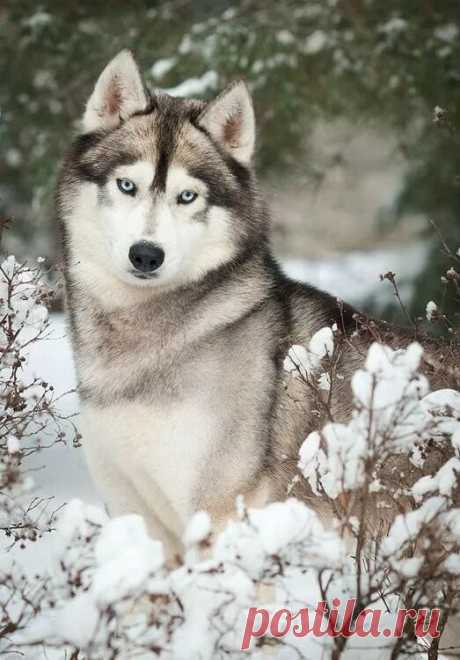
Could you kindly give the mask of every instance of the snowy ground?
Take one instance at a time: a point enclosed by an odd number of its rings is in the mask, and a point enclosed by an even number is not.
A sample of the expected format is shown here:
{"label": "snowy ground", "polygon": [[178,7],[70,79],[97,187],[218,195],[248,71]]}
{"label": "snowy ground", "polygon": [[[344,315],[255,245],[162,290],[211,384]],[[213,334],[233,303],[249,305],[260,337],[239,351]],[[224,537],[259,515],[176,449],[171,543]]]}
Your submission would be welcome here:
{"label": "snowy ground", "polygon": [[[423,262],[425,251],[423,246],[417,245],[400,252],[356,253],[332,259],[311,262],[289,261],[285,265],[290,276],[307,281],[355,304],[370,296],[391,298],[391,293],[379,280],[379,275],[391,269],[406,277],[416,272]],[[80,498],[88,503],[102,503],[87,469],[82,449],[60,445],[38,456],[36,464],[43,467],[34,474],[36,495],[45,496],[54,495],[56,507],[72,498]],[[29,368],[30,372],[38,375],[53,384],[58,392],[65,392],[75,387],[75,378],[70,346],[64,316],[57,315],[52,318],[53,331],[52,338],[40,344],[32,353]],[[20,560],[25,561],[30,571],[39,562],[43,569],[43,563],[46,559],[47,550],[46,543],[24,551],[18,551]],[[316,601],[308,585],[294,585],[300,601]],[[70,413],[78,408],[78,397],[73,394],[64,399],[65,411]],[[312,639],[308,656],[315,660],[324,656]],[[365,657],[353,650],[345,657],[350,660],[357,660]],[[380,660],[388,656],[388,652],[376,651],[371,657]],[[366,659],[370,657],[368,651],[364,651]],[[367,640],[360,640],[365,645]]]}
{"label": "snowy ground", "polygon": [[383,249],[366,252],[352,251],[333,257],[317,259],[289,259],[284,262],[284,267],[288,275],[296,279],[308,282],[350,303],[358,306],[368,300],[372,300],[374,309],[381,309],[394,300],[393,291],[389,282],[381,282],[379,276],[390,271],[395,272],[401,297],[405,302],[411,299],[412,289],[411,280],[423,269],[428,253],[428,243],[417,242],[404,245],[397,249]]}
{"label": "snowy ground", "polygon": [[[37,487],[37,494],[47,496],[51,490],[56,499],[58,505],[72,497],[76,497],[84,499],[90,503],[96,503],[101,501],[89,475],[85,462],[82,448],[74,448],[70,446],[58,445],[42,454],[38,455],[36,461],[38,465],[47,464],[33,477]],[[67,392],[75,388],[75,374],[66,322],[64,315],[60,314],[52,316],[52,333],[49,340],[39,343],[33,348],[28,366],[29,374],[38,376],[53,384],[58,393]],[[78,410],[78,397],[74,392],[62,398],[61,410],[70,414]]]}

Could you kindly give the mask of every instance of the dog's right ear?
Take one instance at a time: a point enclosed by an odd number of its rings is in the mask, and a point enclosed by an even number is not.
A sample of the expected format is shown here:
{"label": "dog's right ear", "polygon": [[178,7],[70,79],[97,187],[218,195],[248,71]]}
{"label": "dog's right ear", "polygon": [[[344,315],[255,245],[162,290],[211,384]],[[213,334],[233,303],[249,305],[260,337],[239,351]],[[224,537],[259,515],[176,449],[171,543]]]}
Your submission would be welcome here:
{"label": "dog's right ear", "polygon": [[105,130],[115,128],[131,115],[145,109],[148,103],[148,99],[137,64],[129,50],[124,50],[114,57],[102,72],[88,101],[83,118],[83,129],[85,133],[97,130]]}
{"label": "dog's right ear", "polygon": [[253,105],[248,88],[244,82],[240,81],[232,84],[228,87],[215,99],[208,104],[198,119],[199,122],[220,145],[237,160],[247,166],[251,160],[255,145],[255,121]]}

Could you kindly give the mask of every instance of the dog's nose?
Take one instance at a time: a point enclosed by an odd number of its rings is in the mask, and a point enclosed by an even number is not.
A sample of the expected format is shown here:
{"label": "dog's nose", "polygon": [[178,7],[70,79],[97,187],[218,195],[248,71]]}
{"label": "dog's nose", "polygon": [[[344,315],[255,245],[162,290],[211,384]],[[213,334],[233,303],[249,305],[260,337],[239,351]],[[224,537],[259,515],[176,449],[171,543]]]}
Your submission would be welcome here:
{"label": "dog's nose", "polygon": [[146,273],[155,271],[162,265],[165,255],[164,250],[152,243],[146,241],[142,241],[132,245],[129,251],[129,258],[136,270]]}

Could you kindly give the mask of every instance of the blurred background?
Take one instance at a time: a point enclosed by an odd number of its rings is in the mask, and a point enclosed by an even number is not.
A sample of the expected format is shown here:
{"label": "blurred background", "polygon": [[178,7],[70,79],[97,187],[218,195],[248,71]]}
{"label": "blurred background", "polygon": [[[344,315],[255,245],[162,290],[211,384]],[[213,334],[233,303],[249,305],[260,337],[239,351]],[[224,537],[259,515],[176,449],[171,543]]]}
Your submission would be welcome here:
{"label": "blurred background", "polygon": [[101,2],[97,0],[64,3],[58,0],[4,0],[0,7],[0,218],[4,227],[2,251],[29,257],[45,256],[53,263],[60,258],[53,208],[53,190],[58,164],[77,129],[84,104],[101,69],[121,48],[133,48],[149,87],[164,89],[175,95],[210,98],[234,78],[245,77],[254,96],[258,125],[257,164],[262,187],[274,215],[274,251],[292,276],[307,280],[380,316],[400,320],[401,312],[389,282],[378,277],[388,271],[395,272],[401,296],[411,316],[424,316],[426,301],[435,300],[453,319],[455,300],[448,293],[446,270],[460,246],[460,154],[457,128],[460,111],[460,8],[457,0],[251,0],[230,3],[226,0]]}

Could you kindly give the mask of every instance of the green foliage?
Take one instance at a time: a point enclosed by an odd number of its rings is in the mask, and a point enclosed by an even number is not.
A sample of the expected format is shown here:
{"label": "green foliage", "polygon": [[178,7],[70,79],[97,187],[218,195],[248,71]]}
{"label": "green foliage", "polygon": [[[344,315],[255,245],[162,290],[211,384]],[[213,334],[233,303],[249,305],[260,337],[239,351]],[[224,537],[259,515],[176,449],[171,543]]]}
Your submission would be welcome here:
{"label": "green foliage", "polygon": [[[36,236],[54,236],[50,208],[56,165],[70,139],[71,126],[76,125],[95,79],[106,62],[123,47],[134,49],[149,85],[169,89],[190,78],[198,78],[214,70],[201,94],[206,99],[236,76],[246,78],[254,95],[259,125],[258,166],[262,174],[283,174],[295,167],[297,174],[314,175],[316,165],[309,160],[308,135],[317,120],[342,118],[356,125],[366,122],[397,132],[409,169],[394,210],[393,222],[413,211],[433,220],[455,250],[460,244],[459,197],[460,156],[454,127],[459,126],[460,101],[460,17],[457,4],[449,0],[331,0],[245,1],[233,4],[225,0],[151,2],[140,0],[106,3],[85,0],[75,3],[43,0],[39,6],[32,0],[11,0],[0,12],[1,111],[0,138],[5,158],[0,161],[0,193],[6,213],[16,212],[16,229],[30,240],[32,225]],[[448,109],[450,131],[438,131],[432,120],[435,105]],[[431,276],[432,298],[440,296],[435,280]],[[440,266],[434,258],[428,268],[435,270]],[[163,71],[151,66],[162,59]],[[426,287],[428,272],[422,278]]]}

